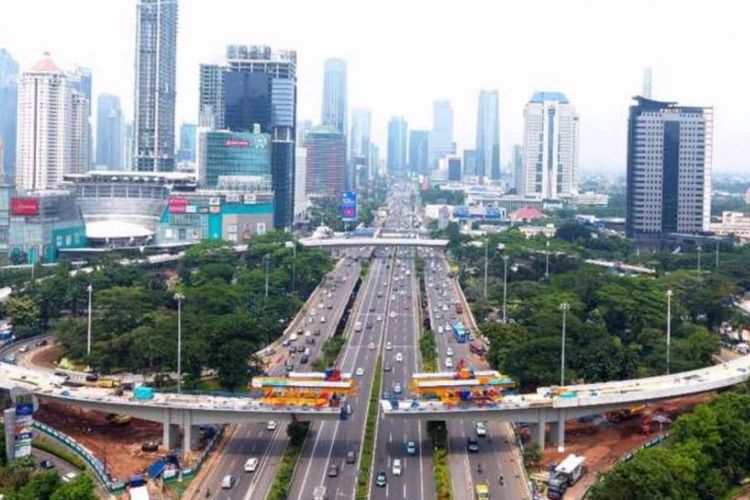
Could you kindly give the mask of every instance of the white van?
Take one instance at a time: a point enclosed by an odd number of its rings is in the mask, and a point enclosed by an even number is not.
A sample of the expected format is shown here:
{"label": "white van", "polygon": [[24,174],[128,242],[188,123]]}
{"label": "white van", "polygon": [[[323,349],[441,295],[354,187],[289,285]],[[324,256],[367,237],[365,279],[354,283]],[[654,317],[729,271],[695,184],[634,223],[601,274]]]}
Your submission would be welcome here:
{"label": "white van", "polygon": [[358,320],[355,324],[354,332],[360,332],[362,329],[362,323],[359,321]]}

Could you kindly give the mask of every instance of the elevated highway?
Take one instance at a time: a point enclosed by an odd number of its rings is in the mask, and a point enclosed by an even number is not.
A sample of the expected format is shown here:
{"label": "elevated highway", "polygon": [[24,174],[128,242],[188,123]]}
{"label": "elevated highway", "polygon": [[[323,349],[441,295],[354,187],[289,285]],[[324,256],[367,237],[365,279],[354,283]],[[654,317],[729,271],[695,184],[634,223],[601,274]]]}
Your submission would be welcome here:
{"label": "elevated highway", "polygon": [[382,413],[388,418],[439,420],[468,419],[478,420],[491,419],[503,421],[530,423],[532,427],[532,440],[543,448],[545,440],[545,424],[552,423],[552,434],[560,450],[564,451],[564,424],[566,420],[588,416],[645,403],[650,403],[722,389],[747,382],[750,377],[750,356],[743,356],[711,367],[668,375],[637,379],[589,384],[539,388],[536,393],[506,396],[502,402],[480,405],[469,401],[453,405],[434,400],[416,399],[405,401],[381,400]]}
{"label": "elevated highway", "polygon": [[302,246],[307,247],[335,248],[352,247],[364,247],[368,246],[385,247],[395,246],[404,247],[425,247],[442,248],[448,245],[448,240],[417,237],[411,238],[399,236],[391,237],[382,236],[380,237],[358,237],[306,238],[300,239],[299,242]]}

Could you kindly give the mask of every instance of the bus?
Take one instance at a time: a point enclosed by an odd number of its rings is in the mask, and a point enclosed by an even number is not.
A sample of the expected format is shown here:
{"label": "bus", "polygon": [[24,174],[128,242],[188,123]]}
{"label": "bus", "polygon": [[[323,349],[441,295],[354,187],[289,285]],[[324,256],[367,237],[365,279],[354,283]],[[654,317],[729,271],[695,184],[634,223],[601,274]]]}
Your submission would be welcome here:
{"label": "bus", "polygon": [[458,322],[453,325],[453,329],[455,340],[459,343],[465,343],[467,339],[467,335],[463,323]]}

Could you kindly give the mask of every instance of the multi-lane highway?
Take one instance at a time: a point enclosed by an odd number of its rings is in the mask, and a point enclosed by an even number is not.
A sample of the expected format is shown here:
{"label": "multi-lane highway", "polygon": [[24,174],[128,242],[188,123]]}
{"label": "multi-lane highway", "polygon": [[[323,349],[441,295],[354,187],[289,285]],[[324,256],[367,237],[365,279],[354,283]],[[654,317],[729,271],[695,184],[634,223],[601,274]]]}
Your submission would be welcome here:
{"label": "multi-lane highway", "polygon": [[[488,482],[492,498],[513,500],[528,497],[517,453],[513,448],[513,434],[509,424],[485,420],[481,421],[485,429],[483,435],[478,435],[475,421],[452,420],[447,422],[449,441],[449,459],[454,497],[458,500],[473,499],[476,485],[481,482]],[[425,269],[425,284],[430,320],[438,348],[439,370],[452,371],[461,359],[476,369],[487,369],[486,361],[470,352],[468,343],[457,343],[452,331],[452,325],[458,321],[469,324],[467,311],[457,314],[454,304],[461,303],[455,280],[449,277],[447,263],[442,252],[427,251],[423,252]],[[475,438],[479,448],[477,452],[468,452],[468,438]],[[449,358],[450,366],[445,365]]]}
{"label": "multi-lane highway", "polygon": [[[248,499],[263,498],[274,478],[276,469],[287,443],[286,424],[278,421],[275,430],[268,430],[268,424],[240,424],[229,428],[225,444],[211,462],[208,474],[204,477],[200,477],[196,492],[208,489],[220,499]],[[308,371],[311,363],[319,354],[323,342],[333,334],[359,276],[360,263],[347,256],[336,268],[308,301],[296,322],[300,330],[320,330],[320,336],[313,336],[317,343],[307,346],[311,350],[307,364],[300,363],[302,353],[296,354],[291,358],[295,371]],[[269,375],[282,376],[287,372],[284,362],[290,356],[288,350],[277,341],[278,351],[270,357],[271,365],[268,371]],[[238,483],[230,490],[221,490],[221,479],[228,474],[234,476]],[[255,472],[244,472],[244,465],[249,458],[258,458],[258,466]],[[301,337],[293,346],[304,345]],[[359,256],[359,252],[350,251],[349,254]],[[320,317],[326,317],[326,321],[322,323]]]}

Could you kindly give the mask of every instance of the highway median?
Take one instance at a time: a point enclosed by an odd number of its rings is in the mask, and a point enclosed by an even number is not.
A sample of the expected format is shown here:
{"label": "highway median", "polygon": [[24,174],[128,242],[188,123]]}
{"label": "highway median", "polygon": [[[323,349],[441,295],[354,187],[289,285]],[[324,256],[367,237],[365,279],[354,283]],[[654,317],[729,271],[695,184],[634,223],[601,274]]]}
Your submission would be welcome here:
{"label": "highway median", "polygon": [[369,486],[373,457],[376,433],[382,375],[382,356],[379,355],[376,362],[374,379],[368,403],[367,418],[365,429],[365,436],[362,446],[355,500],[366,500],[369,496]]}

